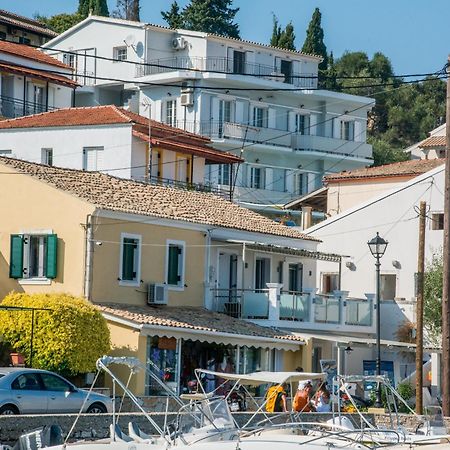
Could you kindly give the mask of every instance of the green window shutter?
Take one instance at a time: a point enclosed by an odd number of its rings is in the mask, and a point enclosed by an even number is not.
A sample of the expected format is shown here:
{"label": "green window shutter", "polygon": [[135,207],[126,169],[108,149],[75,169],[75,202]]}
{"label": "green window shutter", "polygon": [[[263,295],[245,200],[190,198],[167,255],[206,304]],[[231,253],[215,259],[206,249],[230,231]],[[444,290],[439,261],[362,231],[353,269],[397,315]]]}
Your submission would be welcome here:
{"label": "green window shutter", "polygon": [[121,279],[124,281],[134,281],[136,277],[136,273],[134,267],[135,251],[137,247],[135,240],[128,238],[123,238],[122,270]]}
{"label": "green window shutter", "polygon": [[10,238],[10,278],[19,279],[23,278],[23,250],[24,240],[22,235],[11,235]]}
{"label": "green window shutter", "polygon": [[57,278],[57,257],[58,239],[56,234],[51,234],[46,237],[46,261],[45,274],[47,278],[52,279]]}
{"label": "green window shutter", "polygon": [[180,249],[176,246],[170,245],[168,255],[168,273],[167,280],[169,285],[178,285],[180,278],[178,271],[179,263],[179,259]]}

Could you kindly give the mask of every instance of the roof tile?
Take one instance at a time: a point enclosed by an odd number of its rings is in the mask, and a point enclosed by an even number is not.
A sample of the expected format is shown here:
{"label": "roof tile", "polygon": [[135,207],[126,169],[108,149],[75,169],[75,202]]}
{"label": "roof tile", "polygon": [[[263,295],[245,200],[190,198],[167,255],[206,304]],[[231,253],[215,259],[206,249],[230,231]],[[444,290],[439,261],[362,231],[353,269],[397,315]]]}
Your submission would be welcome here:
{"label": "roof tile", "polygon": [[445,135],[443,136],[431,136],[426,139],[419,144],[419,148],[426,148],[441,147],[445,147],[446,145],[446,137]]}
{"label": "roof tile", "polygon": [[49,29],[46,25],[39,21],[4,10],[0,9],[0,22],[6,23],[17,26],[21,28],[29,30],[49,37],[53,37],[57,36],[57,33]]}

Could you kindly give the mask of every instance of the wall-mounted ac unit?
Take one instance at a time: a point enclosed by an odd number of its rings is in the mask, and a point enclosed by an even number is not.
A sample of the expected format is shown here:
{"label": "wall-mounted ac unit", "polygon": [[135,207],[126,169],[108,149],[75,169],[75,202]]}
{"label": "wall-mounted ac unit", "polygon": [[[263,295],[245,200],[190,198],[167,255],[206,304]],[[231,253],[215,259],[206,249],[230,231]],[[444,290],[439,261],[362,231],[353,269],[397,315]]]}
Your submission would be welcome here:
{"label": "wall-mounted ac unit", "polygon": [[167,304],[168,300],[168,290],[167,285],[163,284],[152,283],[148,283],[147,288],[148,288],[147,293],[147,304],[152,305],[163,305]]}
{"label": "wall-mounted ac unit", "polygon": [[174,37],[171,42],[172,48],[172,49],[176,50],[180,50],[185,49],[188,43],[183,37]]}
{"label": "wall-mounted ac unit", "polygon": [[180,97],[180,100],[181,106],[192,106],[194,103],[194,99],[192,91],[187,93],[182,93]]}

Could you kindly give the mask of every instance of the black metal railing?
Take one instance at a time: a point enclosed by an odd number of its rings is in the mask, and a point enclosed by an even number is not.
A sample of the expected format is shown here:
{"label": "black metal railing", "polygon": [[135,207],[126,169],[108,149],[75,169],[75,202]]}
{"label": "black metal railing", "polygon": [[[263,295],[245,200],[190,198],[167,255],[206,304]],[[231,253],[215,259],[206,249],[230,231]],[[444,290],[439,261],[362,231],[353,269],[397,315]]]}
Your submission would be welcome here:
{"label": "black metal railing", "polygon": [[41,103],[29,101],[25,101],[12,97],[1,95],[0,98],[0,116],[7,118],[13,118],[40,113],[48,111],[55,109],[55,108],[49,106]]}
{"label": "black metal railing", "polygon": [[232,58],[220,57],[205,57],[182,56],[152,60],[145,64],[136,66],[136,77],[169,72],[177,70],[198,70],[240,75],[241,74],[249,75],[295,85],[296,87],[313,88],[317,88],[317,75],[310,73],[299,73],[291,71],[288,73],[284,74],[274,68],[274,66],[261,64],[242,62],[237,63]]}

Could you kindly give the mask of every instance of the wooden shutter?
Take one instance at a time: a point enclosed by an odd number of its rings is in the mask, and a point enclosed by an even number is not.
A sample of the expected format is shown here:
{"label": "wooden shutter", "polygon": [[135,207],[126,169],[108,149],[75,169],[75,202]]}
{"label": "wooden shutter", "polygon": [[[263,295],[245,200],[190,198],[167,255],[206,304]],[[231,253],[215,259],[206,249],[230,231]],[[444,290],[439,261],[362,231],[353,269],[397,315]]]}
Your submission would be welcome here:
{"label": "wooden shutter", "polygon": [[19,279],[23,278],[23,250],[24,240],[22,235],[11,235],[10,240],[10,278]]}
{"label": "wooden shutter", "polygon": [[135,239],[125,238],[123,239],[122,262],[122,270],[121,279],[124,281],[133,281],[136,276],[134,269],[134,254],[136,246]]}
{"label": "wooden shutter", "polygon": [[167,279],[169,285],[178,285],[180,278],[178,271],[179,263],[179,255],[181,251],[177,246],[170,245],[168,255],[168,274]]}
{"label": "wooden shutter", "polygon": [[46,237],[46,272],[45,274],[47,278],[52,279],[57,278],[57,255],[58,239],[56,234],[51,234]]}

